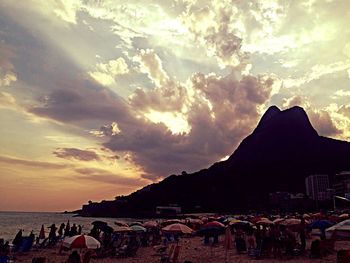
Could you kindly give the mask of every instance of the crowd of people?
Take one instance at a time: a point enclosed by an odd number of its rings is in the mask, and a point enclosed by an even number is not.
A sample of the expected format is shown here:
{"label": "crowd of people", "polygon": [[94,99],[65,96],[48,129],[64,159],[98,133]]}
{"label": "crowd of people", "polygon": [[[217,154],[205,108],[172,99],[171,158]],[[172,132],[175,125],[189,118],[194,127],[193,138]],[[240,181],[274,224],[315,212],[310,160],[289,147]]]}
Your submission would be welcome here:
{"label": "crowd of people", "polygon": [[[178,243],[182,234],[180,230],[170,232],[165,230],[168,225],[183,225],[190,228],[189,236],[198,235],[203,236],[203,245],[219,245],[219,240],[223,241],[223,235],[229,230],[229,237],[234,242],[237,253],[244,253],[252,257],[273,258],[277,260],[303,255],[314,257],[321,257],[332,251],[334,247],[333,236],[326,241],[325,228],[319,227],[320,233],[319,238],[312,237],[311,233],[312,229],[311,222],[324,221],[330,223],[327,217],[307,217],[300,215],[275,217],[266,215],[252,216],[231,217],[227,216],[217,216],[197,218],[190,218],[183,220],[164,220],[160,222],[152,221],[148,226],[146,222],[136,222],[129,224],[113,226],[108,226],[106,222],[98,221],[93,222],[90,230],[84,231],[90,236],[97,240],[99,245],[97,249],[87,250],[81,255],[71,248],[63,246],[65,238],[83,234],[83,226],[75,224],[63,223],[57,227],[54,223],[48,227],[49,231],[46,238],[44,224],[39,234],[36,238],[32,230],[28,236],[23,236],[23,230],[20,229],[11,244],[0,238],[0,256],[7,256],[10,252],[27,251],[33,245],[38,248],[53,247],[60,247],[60,253],[70,250],[67,262],[72,263],[88,263],[92,257],[99,258],[112,257],[126,257],[135,255],[139,248],[151,246],[158,249],[169,250],[168,243]],[[338,216],[336,220],[344,220]]]}

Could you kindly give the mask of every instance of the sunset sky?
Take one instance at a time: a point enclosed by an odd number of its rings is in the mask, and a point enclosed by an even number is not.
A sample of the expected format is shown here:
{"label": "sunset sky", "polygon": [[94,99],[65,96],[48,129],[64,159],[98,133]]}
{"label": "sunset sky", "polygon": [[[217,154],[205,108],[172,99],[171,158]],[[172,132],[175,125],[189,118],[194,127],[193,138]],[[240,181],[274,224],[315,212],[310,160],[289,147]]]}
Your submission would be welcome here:
{"label": "sunset sky", "polygon": [[252,132],[264,111],[273,104],[283,109],[296,105],[303,106],[319,135],[350,141],[350,2],[346,0],[207,0],[151,0],[147,1],[87,0],[28,0],[24,1],[0,0],[0,210],[17,211],[60,211],[77,209],[89,200],[98,201],[129,193],[172,174],[197,171],[231,155],[242,139]]}

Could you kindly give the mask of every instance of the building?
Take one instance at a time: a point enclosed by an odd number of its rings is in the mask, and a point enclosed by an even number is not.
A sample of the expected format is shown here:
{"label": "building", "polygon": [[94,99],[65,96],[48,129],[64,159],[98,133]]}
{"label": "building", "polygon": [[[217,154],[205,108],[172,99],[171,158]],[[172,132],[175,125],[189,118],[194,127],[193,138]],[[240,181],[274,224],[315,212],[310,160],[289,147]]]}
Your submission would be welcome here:
{"label": "building", "polygon": [[344,171],[335,175],[334,180],[333,187],[335,191],[335,195],[345,197],[349,196],[350,192],[350,171]]}
{"label": "building", "polygon": [[328,200],[330,199],[329,188],[329,179],[328,175],[323,174],[321,175],[312,175],[308,176],[305,180],[306,189],[306,193],[309,198],[313,200],[320,201]]}
{"label": "building", "polygon": [[297,193],[295,194],[287,192],[272,192],[274,193],[269,193],[269,203],[271,210],[278,213],[282,212],[286,212],[307,211],[312,205],[312,201],[310,204],[310,199],[306,198],[304,194],[302,193]]}
{"label": "building", "polygon": [[180,207],[176,205],[171,205],[167,206],[157,206],[156,209],[156,214],[159,215],[167,216],[176,215],[180,213],[181,213],[181,207]]}

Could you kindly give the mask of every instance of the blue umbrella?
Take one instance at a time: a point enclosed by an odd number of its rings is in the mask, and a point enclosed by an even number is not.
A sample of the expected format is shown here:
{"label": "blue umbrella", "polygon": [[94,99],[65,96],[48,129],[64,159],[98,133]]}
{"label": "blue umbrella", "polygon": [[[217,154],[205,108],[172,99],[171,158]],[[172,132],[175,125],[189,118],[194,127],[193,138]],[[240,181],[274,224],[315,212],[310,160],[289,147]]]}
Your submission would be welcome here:
{"label": "blue umbrella", "polygon": [[309,224],[309,227],[315,229],[313,228],[320,229],[325,229],[332,226],[333,224],[333,223],[327,220],[316,220]]}

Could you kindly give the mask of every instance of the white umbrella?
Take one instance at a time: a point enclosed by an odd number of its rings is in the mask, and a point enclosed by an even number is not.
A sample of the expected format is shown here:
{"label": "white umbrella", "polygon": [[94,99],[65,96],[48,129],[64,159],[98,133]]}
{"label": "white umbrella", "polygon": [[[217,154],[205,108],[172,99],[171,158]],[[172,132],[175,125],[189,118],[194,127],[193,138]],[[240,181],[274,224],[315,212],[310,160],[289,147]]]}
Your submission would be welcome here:
{"label": "white umbrella", "polygon": [[85,235],[76,235],[72,237],[66,237],[63,241],[63,247],[65,247],[71,249],[75,248],[78,249],[86,248],[89,249],[96,249],[100,247],[100,242],[91,236]]}
{"label": "white umbrella", "polygon": [[329,239],[336,230],[336,236],[337,238],[346,239],[350,239],[350,220],[346,220],[337,224],[326,229],[326,238]]}

